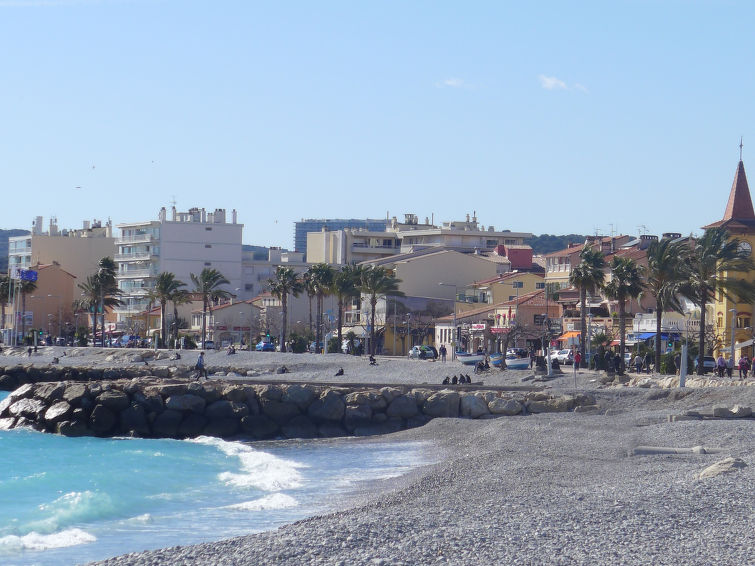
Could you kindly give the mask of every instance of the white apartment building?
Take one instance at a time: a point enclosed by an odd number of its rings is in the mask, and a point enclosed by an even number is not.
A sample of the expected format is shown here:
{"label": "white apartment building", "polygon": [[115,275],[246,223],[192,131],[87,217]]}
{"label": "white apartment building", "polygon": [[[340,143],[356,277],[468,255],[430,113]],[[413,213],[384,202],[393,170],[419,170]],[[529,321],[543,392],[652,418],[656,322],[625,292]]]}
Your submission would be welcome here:
{"label": "white apartment building", "polygon": [[118,322],[123,323],[130,317],[147,309],[149,302],[147,296],[154,287],[157,275],[162,272],[170,272],[187,285],[186,290],[192,290],[191,273],[198,275],[204,268],[213,268],[220,272],[230,283],[224,288],[235,295],[242,286],[242,236],[243,224],[238,224],[236,210],[231,211],[231,219],[227,222],[225,209],[217,209],[213,212],[206,212],[204,208],[192,208],[187,212],[177,212],[173,206],[170,215],[163,206],[159,212],[158,220],[118,224],[121,235],[116,241],[117,253],[113,256],[118,268],[117,277],[118,286],[123,293],[122,300],[124,305],[115,309]]}
{"label": "white apartment building", "polygon": [[46,265],[56,263],[63,269],[76,277],[77,284],[85,280],[87,276],[97,271],[100,259],[115,255],[115,240],[112,234],[112,225],[109,220],[103,225],[99,220],[84,221],[82,229],[58,229],[56,217],[50,218],[48,230],[44,229],[42,216],[37,216],[32,225],[31,234],[9,238],[8,269],[21,268],[25,269],[35,265]]}
{"label": "white apartment building", "polygon": [[251,299],[269,290],[268,280],[275,279],[276,266],[284,266],[293,268],[296,273],[301,274],[310,266],[304,262],[304,252],[283,251],[278,247],[270,247],[267,259],[255,259],[252,252],[242,252],[242,286],[238,292],[234,292],[241,301]]}

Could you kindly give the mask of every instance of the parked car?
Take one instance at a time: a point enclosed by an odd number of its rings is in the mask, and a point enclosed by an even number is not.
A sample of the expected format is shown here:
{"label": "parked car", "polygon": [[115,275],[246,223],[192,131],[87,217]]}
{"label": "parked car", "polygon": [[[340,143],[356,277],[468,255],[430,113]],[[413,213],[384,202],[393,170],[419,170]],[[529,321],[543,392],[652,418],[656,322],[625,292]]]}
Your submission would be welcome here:
{"label": "parked car", "polygon": [[215,344],[213,340],[206,340],[203,345],[202,349],[207,350],[211,350],[215,349]]}
{"label": "parked car", "polygon": [[[716,361],[714,357],[710,356],[704,356],[703,361],[703,372],[706,373],[709,371],[715,371],[716,365]],[[694,361],[694,365],[695,371],[697,371],[698,361],[697,356]]]}
{"label": "parked car", "polygon": [[625,352],[624,355],[624,363],[627,368],[629,368],[632,364],[633,355],[632,352]]}
{"label": "parked car", "polygon": [[273,343],[271,342],[259,341],[254,349],[259,352],[273,352],[275,351],[275,347]]}
{"label": "parked car", "polygon": [[408,355],[409,359],[435,359],[437,356],[437,352],[434,347],[423,345],[416,345],[411,348]]}
{"label": "parked car", "polygon": [[551,354],[551,360],[555,359],[561,364],[569,365],[573,364],[573,354],[571,349],[562,349]]}

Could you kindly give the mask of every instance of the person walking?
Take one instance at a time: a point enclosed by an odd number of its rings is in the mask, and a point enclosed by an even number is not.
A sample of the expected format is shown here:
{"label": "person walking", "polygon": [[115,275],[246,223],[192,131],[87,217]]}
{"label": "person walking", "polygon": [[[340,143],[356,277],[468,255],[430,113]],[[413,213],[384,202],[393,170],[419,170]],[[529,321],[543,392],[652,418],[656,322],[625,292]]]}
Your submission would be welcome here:
{"label": "person walking", "polygon": [[744,355],[740,357],[738,364],[739,374],[739,378],[743,380],[743,374],[745,379],[747,375],[747,363],[746,358]]}
{"label": "person walking", "polygon": [[719,357],[717,358],[716,365],[717,373],[718,377],[723,377],[726,366],[726,362],[722,354],[719,354]]}
{"label": "person walking", "polygon": [[726,369],[727,375],[728,378],[732,378],[733,372],[734,362],[734,358],[735,357],[731,356],[727,359]]}
{"label": "person walking", "polygon": [[634,360],[634,364],[636,373],[639,374],[642,372],[643,360],[639,353],[635,356]]}
{"label": "person walking", "polygon": [[442,344],[440,348],[439,353],[440,353],[442,362],[446,363],[447,350],[445,346],[445,344]]}
{"label": "person walking", "polygon": [[676,371],[676,375],[680,375],[681,360],[681,356],[680,353],[677,353],[674,358],[674,363]]}
{"label": "person walking", "polygon": [[644,364],[647,375],[651,373],[652,356],[650,352],[651,351],[646,352],[646,353],[644,357]]}
{"label": "person walking", "polygon": [[194,369],[198,371],[197,380],[198,380],[200,376],[204,376],[205,380],[208,378],[207,371],[205,366],[204,351],[201,351],[199,355]]}

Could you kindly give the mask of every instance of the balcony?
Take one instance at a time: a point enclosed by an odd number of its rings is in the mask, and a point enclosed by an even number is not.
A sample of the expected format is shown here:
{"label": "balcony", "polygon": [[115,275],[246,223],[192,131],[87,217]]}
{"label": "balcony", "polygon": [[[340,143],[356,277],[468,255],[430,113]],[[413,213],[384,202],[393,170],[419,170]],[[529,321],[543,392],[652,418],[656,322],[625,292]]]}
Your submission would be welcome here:
{"label": "balcony", "polygon": [[115,254],[114,259],[116,261],[148,261],[157,256],[156,253],[144,251],[145,252],[138,252],[119,254]]}
{"label": "balcony", "polygon": [[139,234],[141,235],[128,236],[117,238],[115,241],[115,245],[124,244],[149,243],[158,241],[158,238],[157,238],[151,234]]}
{"label": "balcony", "polygon": [[157,273],[153,270],[149,269],[132,269],[134,270],[123,271],[118,273],[117,276],[118,279],[129,278],[147,278],[156,277]]}

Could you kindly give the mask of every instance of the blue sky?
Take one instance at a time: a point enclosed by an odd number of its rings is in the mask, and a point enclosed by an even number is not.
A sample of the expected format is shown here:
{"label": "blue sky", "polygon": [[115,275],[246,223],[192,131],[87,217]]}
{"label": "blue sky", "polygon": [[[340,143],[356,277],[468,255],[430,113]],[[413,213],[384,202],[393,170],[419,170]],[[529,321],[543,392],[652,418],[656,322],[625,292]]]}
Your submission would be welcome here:
{"label": "blue sky", "polygon": [[755,3],[718,1],[486,2],[334,1],[280,2],[173,0],[0,0],[0,146],[1,228],[29,228],[35,215],[56,216],[60,227],[80,227],[82,220],[111,218],[114,223],[152,219],[175,198],[178,207],[237,208],[247,244],[293,246],[293,222],[302,218],[378,218],[411,213],[441,221],[460,219],[474,210],[483,226],[537,233],[631,233],[692,232],[722,217],[738,160],[740,136],[744,136],[744,164],[755,166],[754,74],[753,70]]}

